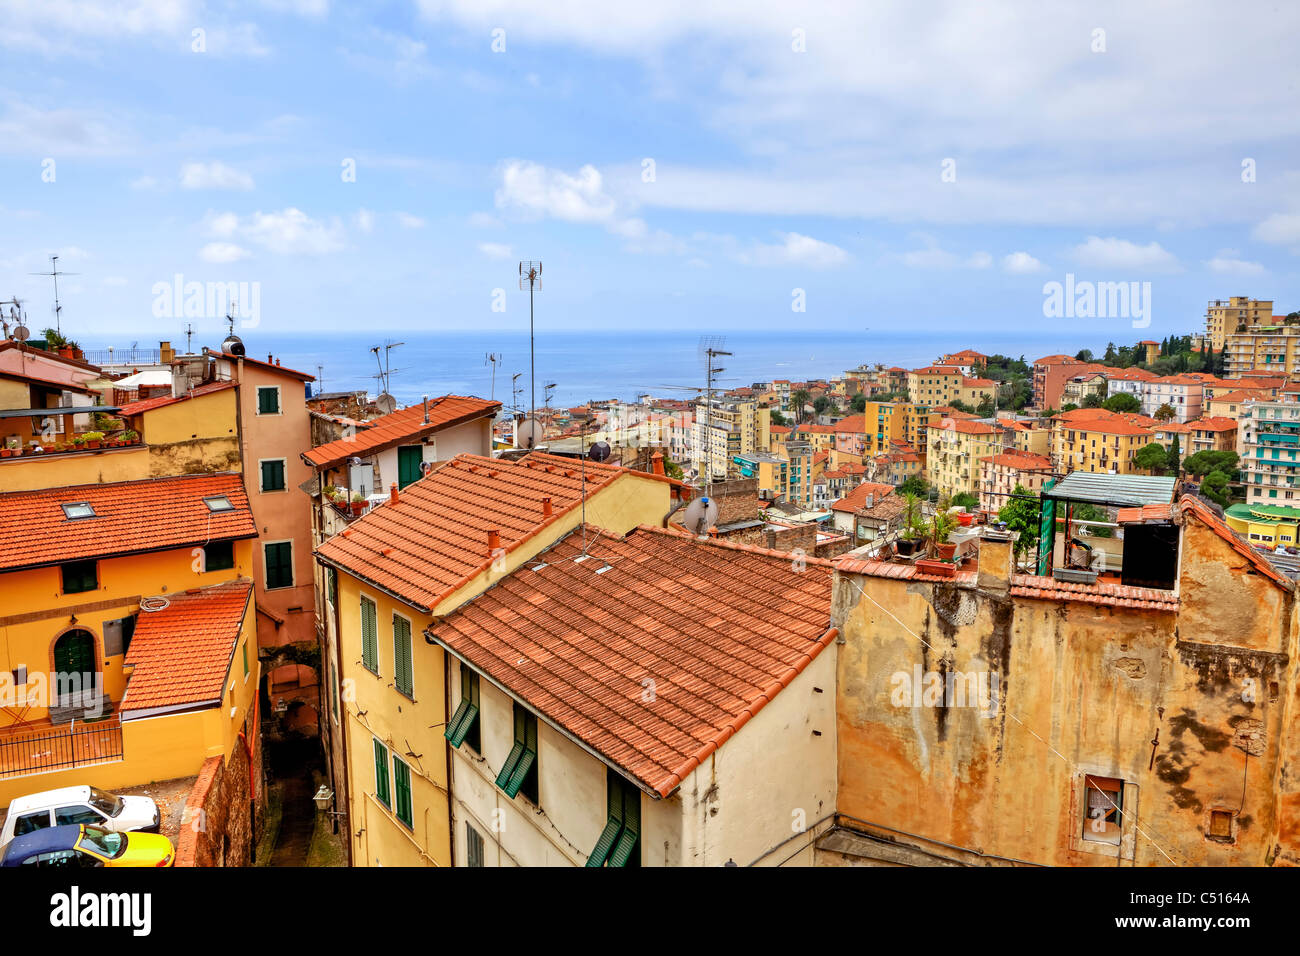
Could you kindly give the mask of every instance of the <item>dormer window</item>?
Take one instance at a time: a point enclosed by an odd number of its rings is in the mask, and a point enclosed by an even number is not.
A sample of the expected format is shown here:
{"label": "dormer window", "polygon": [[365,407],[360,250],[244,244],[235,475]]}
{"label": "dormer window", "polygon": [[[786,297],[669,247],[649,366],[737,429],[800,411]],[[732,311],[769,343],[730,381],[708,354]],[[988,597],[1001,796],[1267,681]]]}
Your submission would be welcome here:
{"label": "dormer window", "polygon": [[73,503],[64,503],[61,505],[66,517],[70,520],[82,519],[95,517],[96,515],[92,505],[87,502],[77,502]]}
{"label": "dormer window", "polygon": [[210,512],[214,513],[231,511],[235,510],[233,505],[226,495],[207,497],[203,499]]}

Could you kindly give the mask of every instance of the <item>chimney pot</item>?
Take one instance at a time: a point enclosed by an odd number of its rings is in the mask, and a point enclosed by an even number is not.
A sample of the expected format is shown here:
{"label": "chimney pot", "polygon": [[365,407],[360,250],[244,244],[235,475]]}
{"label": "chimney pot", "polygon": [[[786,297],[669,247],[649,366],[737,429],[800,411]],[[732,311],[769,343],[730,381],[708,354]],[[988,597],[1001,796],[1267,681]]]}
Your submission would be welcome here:
{"label": "chimney pot", "polygon": [[651,456],[652,472],[657,475],[665,475],[665,470],[663,462],[663,454],[656,450]]}
{"label": "chimney pot", "polygon": [[496,551],[500,549],[500,534],[499,530],[494,529],[488,531],[488,549],[490,555],[494,555]]}
{"label": "chimney pot", "polygon": [[390,486],[390,504],[398,504],[399,496],[398,486],[396,482],[392,482]]}
{"label": "chimney pot", "polygon": [[548,496],[542,498],[542,505],[543,517],[548,518],[553,516],[552,498]]}

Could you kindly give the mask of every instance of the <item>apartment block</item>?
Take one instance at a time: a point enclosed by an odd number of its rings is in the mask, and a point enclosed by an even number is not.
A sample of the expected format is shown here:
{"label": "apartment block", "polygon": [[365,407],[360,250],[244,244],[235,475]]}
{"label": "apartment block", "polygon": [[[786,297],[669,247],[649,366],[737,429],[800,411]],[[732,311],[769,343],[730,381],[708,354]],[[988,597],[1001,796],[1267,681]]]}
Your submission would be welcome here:
{"label": "apartment block", "polygon": [[1207,304],[1206,323],[1206,334],[1215,352],[1224,349],[1227,337],[1240,331],[1248,331],[1257,327],[1275,324],[1272,300],[1260,300],[1236,296],[1227,299],[1212,300]]}

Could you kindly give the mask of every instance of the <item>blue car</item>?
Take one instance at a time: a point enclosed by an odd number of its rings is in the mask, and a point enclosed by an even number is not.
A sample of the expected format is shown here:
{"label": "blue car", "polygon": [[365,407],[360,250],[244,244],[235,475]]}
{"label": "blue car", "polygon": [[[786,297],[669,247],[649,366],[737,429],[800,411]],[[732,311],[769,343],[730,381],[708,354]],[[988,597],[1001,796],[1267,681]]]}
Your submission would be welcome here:
{"label": "blue car", "polygon": [[165,836],[143,833],[119,833],[92,825],[78,824],[44,828],[15,837],[4,849],[0,861],[0,867],[32,866],[66,868],[171,866],[175,857],[171,841]]}

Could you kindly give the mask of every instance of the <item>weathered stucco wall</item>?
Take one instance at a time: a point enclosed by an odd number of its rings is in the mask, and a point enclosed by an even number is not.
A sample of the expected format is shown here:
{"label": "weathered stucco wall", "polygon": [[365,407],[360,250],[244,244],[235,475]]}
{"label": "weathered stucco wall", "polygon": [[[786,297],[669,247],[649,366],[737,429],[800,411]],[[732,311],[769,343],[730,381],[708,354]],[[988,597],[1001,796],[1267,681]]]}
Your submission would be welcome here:
{"label": "weathered stucco wall", "polygon": [[[1025,862],[1060,865],[1117,865],[1115,845],[1085,840],[1085,773],[1123,780],[1123,817],[1118,854],[1122,865],[1262,865],[1276,857],[1274,783],[1279,761],[1284,703],[1294,691],[1286,650],[1294,646],[1290,592],[1259,574],[1223,539],[1192,518],[1184,533],[1179,613],[1018,598],[982,579],[984,589],[838,574],[833,615],[845,638],[839,657],[839,809],[847,826],[889,828],[890,839],[970,863]],[[959,672],[1000,692],[1000,705],[990,711],[949,694],[913,706],[906,693],[926,684],[924,674]],[[1212,810],[1232,815],[1228,838],[1210,835]]]}

